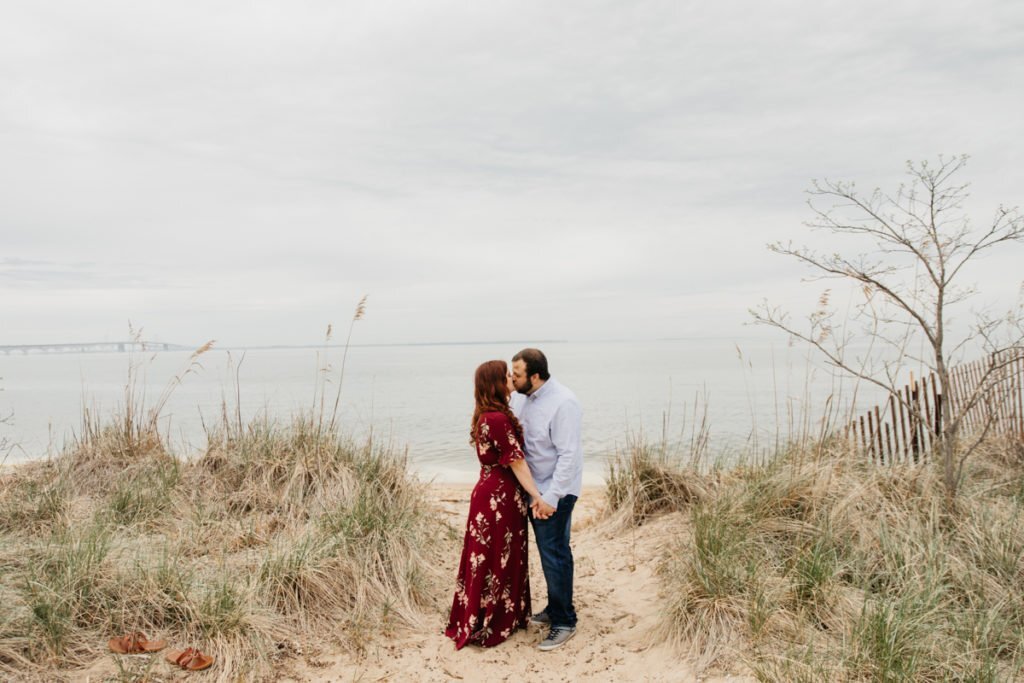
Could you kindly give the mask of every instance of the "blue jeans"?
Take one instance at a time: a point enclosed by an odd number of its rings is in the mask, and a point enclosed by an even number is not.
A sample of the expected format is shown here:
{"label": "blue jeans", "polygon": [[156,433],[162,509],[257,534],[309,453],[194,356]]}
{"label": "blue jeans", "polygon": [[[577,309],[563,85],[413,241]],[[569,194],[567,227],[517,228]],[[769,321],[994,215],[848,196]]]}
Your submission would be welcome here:
{"label": "blue jeans", "polygon": [[545,611],[550,618],[552,627],[576,627],[577,617],[573,604],[573,584],[574,562],[570,545],[571,516],[577,497],[573,495],[566,495],[559,502],[555,513],[546,520],[537,519],[530,515],[547,586],[548,602]]}

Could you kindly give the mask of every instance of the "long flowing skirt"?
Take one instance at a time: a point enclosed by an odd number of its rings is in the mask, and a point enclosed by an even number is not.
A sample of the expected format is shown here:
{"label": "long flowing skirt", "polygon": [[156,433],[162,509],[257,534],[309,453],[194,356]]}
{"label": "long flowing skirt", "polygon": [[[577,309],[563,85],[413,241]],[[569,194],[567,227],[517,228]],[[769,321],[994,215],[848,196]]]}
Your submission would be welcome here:
{"label": "long flowing skirt", "polygon": [[472,493],[464,543],[446,635],[454,640],[458,650],[468,643],[489,647],[503,642],[518,628],[525,628],[531,612],[527,546],[528,542],[527,507],[522,490],[511,471],[506,466],[482,467],[480,478]]}

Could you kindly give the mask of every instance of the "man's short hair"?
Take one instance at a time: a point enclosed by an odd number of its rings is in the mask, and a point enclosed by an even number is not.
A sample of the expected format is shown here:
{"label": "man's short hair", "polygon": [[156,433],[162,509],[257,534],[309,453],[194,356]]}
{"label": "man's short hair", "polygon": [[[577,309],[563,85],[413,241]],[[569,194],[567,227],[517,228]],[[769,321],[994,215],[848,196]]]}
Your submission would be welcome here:
{"label": "man's short hair", "polygon": [[537,373],[542,381],[547,381],[550,377],[546,357],[539,349],[531,348],[525,348],[513,356],[513,362],[518,361],[523,361],[526,367],[526,374],[528,378]]}

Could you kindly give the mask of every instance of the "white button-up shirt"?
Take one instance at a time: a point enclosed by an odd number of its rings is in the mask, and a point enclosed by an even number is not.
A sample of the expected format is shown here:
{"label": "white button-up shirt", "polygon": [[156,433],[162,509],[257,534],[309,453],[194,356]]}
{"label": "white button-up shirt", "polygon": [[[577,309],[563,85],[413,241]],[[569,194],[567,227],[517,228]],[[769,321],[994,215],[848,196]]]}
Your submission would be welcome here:
{"label": "white button-up shirt", "polygon": [[527,463],[543,500],[553,507],[557,507],[558,501],[566,495],[580,496],[582,487],[583,458],[581,444],[581,429],[582,409],[574,393],[555,379],[550,377],[543,385],[528,397],[515,392],[510,399],[510,406],[523,427]]}

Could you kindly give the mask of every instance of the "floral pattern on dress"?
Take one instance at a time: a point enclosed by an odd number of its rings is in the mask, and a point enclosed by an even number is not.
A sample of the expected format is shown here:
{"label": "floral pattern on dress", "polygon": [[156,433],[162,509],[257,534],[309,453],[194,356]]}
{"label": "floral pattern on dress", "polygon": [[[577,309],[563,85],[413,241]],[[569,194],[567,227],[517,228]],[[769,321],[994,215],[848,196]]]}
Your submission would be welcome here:
{"label": "floral pattern on dress", "polygon": [[478,432],[477,454],[481,465],[480,476],[471,496],[464,543],[446,635],[454,640],[458,650],[468,643],[489,647],[504,642],[517,628],[525,628],[531,608],[527,559],[527,507],[525,494],[510,468],[512,463],[525,457],[521,445],[507,416],[499,411],[482,414]]}

